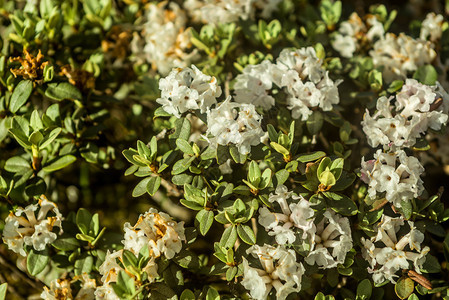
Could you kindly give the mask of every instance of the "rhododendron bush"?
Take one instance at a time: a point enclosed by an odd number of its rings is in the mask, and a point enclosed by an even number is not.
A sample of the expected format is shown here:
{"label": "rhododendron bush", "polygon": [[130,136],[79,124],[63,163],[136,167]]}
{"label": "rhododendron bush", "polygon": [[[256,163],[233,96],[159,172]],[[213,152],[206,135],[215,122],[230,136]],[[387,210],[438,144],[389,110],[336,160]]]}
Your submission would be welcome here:
{"label": "rhododendron bush", "polygon": [[449,22],[449,1],[408,1],[377,3],[370,1],[238,0],[137,1],[133,0],[0,0],[0,234],[0,299],[208,299],[354,299],[449,299],[449,184]]}

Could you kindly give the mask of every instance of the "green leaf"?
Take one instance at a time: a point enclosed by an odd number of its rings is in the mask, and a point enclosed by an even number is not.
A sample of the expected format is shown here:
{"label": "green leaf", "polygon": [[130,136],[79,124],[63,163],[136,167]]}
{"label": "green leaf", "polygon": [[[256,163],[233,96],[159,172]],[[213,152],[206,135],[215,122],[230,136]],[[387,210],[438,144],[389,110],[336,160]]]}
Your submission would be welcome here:
{"label": "green leaf", "polygon": [[399,211],[403,214],[405,219],[407,219],[407,220],[411,218],[413,211],[413,207],[411,202],[408,198],[407,200],[402,200],[401,203],[401,208],[398,208]]}
{"label": "green leaf", "polygon": [[89,256],[86,256],[76,260],[74,264],[74,269],[75,275],[79,276],[80,275],[84,273],[85,273],[89,274],[91,271],[93,267],[94,259],[92,256],[88,255]]}
{"label": "green leaf", "polygon": [[197,224],[197,227],[199,227],[200,232],[204,237],[209,230],[213,223],[214,219],[214,214],[213,212],[209,210],[203,209],[196,214],[195,220]]}
{"label": "green leaf", "polygon": [[268,168],[266,169],[265,169],[261,176],[261,181],[259,185],[259,189],[263,189],[270,185],[271,181],[272,174],[272,170]]}
{"label": "green leaf", "polygon": [[230,145],[229,148],[229,152],[232,158],[236,163],[240,164],[244,164],[248,156],[248,155],[241,154],[238,149],[235,145]]}
{"label": "green leaf", "polygon": [[434,256],[430,254],[426,254],[426,259],[422,267],[421,271],[425,273],[439,273],[441,270],[441,265],[437,258]]}
{"label": "green leaf", "polygon": [[69,234],[64,233],[64,234],[58,237],[51,245],[57,249],[63,251],[71,251],[77,249],[80,245],[77,239],[73,237]]}
{"label": "green leaf", "polygon": [[135,187],[132,192],[132,196],[134,197],[138,197],[141,196],[147,192],[147,187],[150,181],[153,177],[149,176],[140,181]]}
{"label": "green leaf", "polygon": [[407,298],[413,293],[414,289],[414,284],[413,280],[407,277],[401,277],[398,281],[395,286],[395,291],[397,296],[401,299],[405,299]]}
{"label": "green leaf", "polygon": [[36,146],[42,141],[44,137],[40,131],[35,131],[30,135],[29,140],[29,142],[34,145]]}
{"label": "green leaf", "polygon": [[233,247],[237,239],[237,233],[236,226],[232,225],[225,229],[222,236],[220,240],[220,246],[222,247],[229,248]]}
{"label": "green leaf", "polygon": [[4,169],[9,172],[16,173],[23,172],[29,170],[31,170],[30,162],[27,160],[19,156],[15,156],[8,159],[5,164]]}
{"label": "green leaf", "polygon": [[123,288],[127,291],[127,294],[131,295],[135,293],[134,279],[128,275],[127,275],[125,271],[120,271],[117,277],[117,285],[121,286]]}
{"label": "green leaf", "polygon": [[150,179],[147,184],[146,189],[146,191],[150,194],[148,195],[154,196],[155,192],[156,193],[160,186],[161,182],[161,177],[157,176],[153,177],[150,177]]}
{"label": "green leaf", "polygon": [[331,172],[330,170],[326,170],[319,175],[319,179],[322,184],[326,186],[326,187],[335,185],[336,181],[336,180],[334,176]]}
{"label": "green leaf", "polygon": [[242,241],[250,245],[252,245],[256,243],[256,237],[253,231],[249,226],[241,224],[240,223],[237,227],[237,232]]}
{"label": "green leaf", "polygon": [[31,81],[27,80],[22,80],[15,88],[12,93],[9,106],[9,110],[13,113],[15,113],[23,106],[30,96],[31,94],[33,89],[33,85]]}
{"label": "green leaf", "polygon": [[192,147],[188,141],[184,139],[177,139],[176,142],[177,147],[183,152],[186,154],[193,156],[195,155],[194,151],[193,151]]}
{"label": "green leaf", "polygon": [[74,86],[71,84],[67,82],[61,82],[59,83],[49,83],[46,90],[45,91],[45,96],[46,96],[54,100],[60,101],[65,99],[82,101],[82,95],[80,91]]}
{"label": "green leaf", "polygon": [[25,188],[25,192],[27,196],[31,197],[35,196],[39,196],[45,193],[47,188],[47,186],[43,178],[36,176],[27,181],[27,185]]}
{"label": "green leaf", "polygon": [[92,219],[92,214],[87,210],[83,208],[80,208],[77,213],[76,216],[76,222],[78,229],[79,227],[80,232],[86,235],[90,234],[89,233],[89,230]]}
{"label": "green leaf", "polygon": [[280,153],[285,157],[289,156],[290,155],[290,151],[288,150],[283,146],[275,142],[271,142],[270,145],[273,149],[279,153]]}
{"label": "green leaf", "polygon": [[236,273],[237,275],[238,269],[238,268],[234,266],[235,267],[230,267],[226,272],[226,280],[228,281],[232,281],[235,277]]}
{"label": "green leaf", "polygon": [[49,260],[50,260],[49,253],[48,249],[46,248],[42,251],[37,251],[33,249],[30,250],[27,257],[27,269],[29,273],[33,276],[36,276],[42,272],[48,264]]}
{"label": "green leaf", "polygon": [[49,173],[52,172],[59,170],[68,166],[76,161],[76,157],[72,155],[66,155],[59,158],[43,168],[44,171]]}
{"label": "green leaf", "polygon": [[419,297],[415,294],[414,293],[412,294],[408,297],[408,300],[419,300]]}
{"label": "green leaf", "polygon": [[315,161],[325,156],[326,154],[325,152],[321,151],[315,151],[315,152],[304,154],[298,155],[300,156],[296,159],[299,161],[303,163],[314,161]]}
{"label": "green leaf", "polygon": [[306,125],[308,130],[310,134],[314,135],[320,132],[323,125],[323,123],[324,119],[322,113],[319,111],[314,111],[311,116],[310,115],[307,121],[306,120]]}
{"label": "green leaf", "polygon": [[338,181],[342,173],[344,165],[344,159],[342,158],[338,158],[333,161],[332,162],[330,166],[330,170],[334,176],[337,181]]}
{"label": "green leaf", "polygon": [[173,166],[172,171],[172,175],[177,175],[184,172],[190,167],[191,163],[195,160],[195,156],[191,156],[193,157],[188,157],[180,160],[176,162]]}
{"label": "green leaf", "polygon": [[361,300],[365,300],[370,299],[372,292],[372,285],[369,279],[364,279],[358,284],[357,289],[357,297]]}
{"label": "green leaf", "polygon": [[175,121],[174,127],[175,131],[172,135],[169,136],[170,143],[173,148],[176,147],[176,140],[179,139],[183,139],[187,141],[189,140],[191,127],[190,121],[185,118],[180,118]]}
{"label": "green leaf", "polygon": [[138,140],[137,143],[137,148],[139,155],[139,156],[149,158],[151,157],[151,151],[142,141]]}
{"label": "green leaf", "polygon": [[42,121],[37,110],[34,110],[31,115],[30,120],[30,125],[33,129],[34,130],[39,130],[44,128]]}
{"label": "green leaf", "polygon": [[259,184],[261,179],[261,173],[260,169],[258,165],[255,161],[251,161],[248,172],[248,179],[250,183],[257,187],[258,187]]}
{"label": "green leaf", "polygon": [[438,78],[438,74],[435,69],[432,65],[424,65],[420,67],[419,67],[415,73],[414,72],[413,78],[418,80],[420,82],[427,85],[435,85],[436,82]]}
{"label": "green leaf", "polygon": [[180,300],[194,300],[196,299],[195,295],[191,290],[187,289],[183,291],[180,297]]}
{"label": "green leaf", "polygon": [[334,193],[332,192],[324,192],[324,194],[327,198],[332,199],[330,204],[330,208],[338,213],[343,214],[341,215],[349,216],[357,214],[358,210],[357,206],[354,201],[353,201],[348,197],[346,195]]}
{"label": "green leaf", "polygon": [[217,290],[212,287],[209,287],[209,288],[206,295],[206,300],[219,300],[220,298],[220,296]]}
{"label": "green leaf", "polygon": [[45,148],[53,142],[61,132],[62,130],[62,128],[55,128],[42,140],[40,145],[39,146],[40,149],[44,149]]}
{"label": "green leaf", "polygon": [[0,300],[5,300],[6,298],[7,288],[7,284],[6,282],[0,285]]}

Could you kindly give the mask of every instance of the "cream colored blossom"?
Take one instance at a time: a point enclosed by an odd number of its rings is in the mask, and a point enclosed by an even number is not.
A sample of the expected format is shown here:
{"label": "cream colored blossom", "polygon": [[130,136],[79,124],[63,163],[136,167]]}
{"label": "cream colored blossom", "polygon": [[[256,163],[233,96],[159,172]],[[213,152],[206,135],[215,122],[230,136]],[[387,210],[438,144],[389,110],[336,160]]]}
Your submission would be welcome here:
{"label": "cream colored blossom", "polygon": [[246,289],[250,291],[251,297],[255,299],[265,300],[274,286],[276,293],[276,299],[285,299],[289,294],[300,291],[302,278],[305,270],[302,264],[296,261],[296,254],[292,249],[288,250],[281,246],[275,247],[265,244],[264,246],[254,245],[247,250],[247,254],[251,254],[253,257],[258,258],[262,266],[262,269],[252,268],[246,258],[243,258],[243,279],[241,283]]}
{"label": "cream colored blossom", "polygon": [[140,59],[151,63],[153,69],[164,75],[169,73],[172,68],[177,67],[185,67],[189,65],[191,61],[197,55],[196,51],[188,52],[191,47],[189,30],[185,30],[187,19],[185,13],[175,2],[162,1],[157,4],[151,2],[144,13],[144,23],[140,35],[136,32],[131,43],[131,49],[135,56]]}
{"label": "cream colored blossom", "polygon": [[[429,247],[420,248],[424,238],[424,234],[415,227],[413,222],[408,221],[409,232],[400,238],[396,235],[403,225],[404,227],[404,221],[403,217],[394,218],[384,215],[376,228],[378,233],[370,239],[361,238],[361,241],[364,247],[363,256],[370,264],[369,273],[373,274],[373,279],[376,284],[380,284],[386,280],[396,284],[395,278],[400,277],[396,274],[401,270],[410,269],[414,269],[417,273],[421,274],[420,270],[426,259],[426,254],[430,251]],[[385,246],[380,247],[381,243]]]}
{"label": "cream colored blossom", "polygon": [[[57,239],[58,234],[62,234],[62,227],[61,222],[63,218],[54,202],[48,201],[43,195],[39,200],[37,204],[31,204],[24,208],[18,208],[15,213],[11,213],[5,220],[5,226],[3,232],[3,241],[8,245],[9,249],[23,256],[27,255],[24,249],[24,245],[32,246],[35,250],[40,251],[44,250],[47,244],[51,243]],[[58,227],[57,233],[53,232],[55,227]]]}
{"label": "cream colored blossom", "polygon": [[150,256],[157,258],[162,255],[169,259],[173,258],[176,253],[179,253],[182,247],[182,241],[186,240],[184,233],[184,222],[175,222],[167,213],[159,212],[152,207],[148,212],[140,216],[136,224],[132,226],[128,223],[124,224],[125,233],[124,248],[138,254],[144,245],[148,245],[150,252]]}
{"label": "cream colored blossom", "polygon": [[404,79],[411,73],[415,71],[421,66],[432,63],[436,56],[436,53],[430,42],[422,40],[416,40],[402,33],[397,36],[392,33],[387,33],[384,38],[378,40],[374,45],[374,49],[369,52],[373,60],[374,68],[382,68],[383,78],[387,83],[400,79]]}

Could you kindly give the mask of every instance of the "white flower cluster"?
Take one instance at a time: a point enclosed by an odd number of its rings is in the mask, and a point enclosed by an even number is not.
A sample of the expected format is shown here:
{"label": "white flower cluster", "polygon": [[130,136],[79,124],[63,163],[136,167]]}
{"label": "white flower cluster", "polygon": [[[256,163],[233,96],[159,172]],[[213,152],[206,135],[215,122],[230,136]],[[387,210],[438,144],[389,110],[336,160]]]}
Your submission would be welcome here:
{"label": "white flower cluster", "polygon": [[163,1],[157,4],[151,2],[144,14],[144,20],[143,29],[140,36],[135,32],[131,45],[131,49],[135,56],[152,64],[152,68],[159,71],[162,74],[167,74],[174,67],[187,67],[197,54],[196,51],[191,52],[187,52],[191,46],[189,30],[185,30],[187,19],[184,11],[174,2]]}
{"label": "white flower cluster", "polygon": [[95,279],[90,279],[88,274],[84,273],[73,281],[80,280],[81,282],[81,288],[78,292],[74,298],[73,293],[71,287],[71,281],[68,279],[57,279],[53,280],[50,284],[50,288],[45,286],[44,291],[40,294],[41,299],[50,300],[72,299],[75,300],[94,300],[95,298],[94,293],[96,289],[96,283]]}
{"label": "white flower cluster", "polygon": [[300,291],[302,278],[305,270],[302,264],[296,261],[296,254],[292,249],[288,250],[281,246],[275,247],[265,244],[264,246],[254,245],[247,250],[247,253],[259,259],[262,269],[251,267],[247,259],[243,257],[243,276],[242,285],[249,291],[252,298],[259,300],[265,300],[274,286],[276,292],[276,299],[286,299],[289,294]]}
{"label": "white flower cluster", "polygon": [[23,256],[27,256],[23,246],[26,245],[32,246],[35,250],[40,251],[44,250],[47,244],[51,243],[57,239],[57,233],[53,232],[55,227],[59,227],[58,234],[62,234],[62,224],[61,226],[62,217],[55,203],[48,200],[42,195],[37,204],[31,204],[24,208],[17,208],[15,213],[11,213],[5,220],[5,226],[3,232],[3,241],[7,244],[9,249]]}
{"label": "white flower cluster", "polygon": [[208,76],[204,74],[193,65],[191,68],[175,69],[165,78],[160,78],[159,87],[161,91],[161,98],[156,100],[162,106],[165,111],[179,118],[181,114],[191,110],[200,110],[201,113],[207,112],[207,126],[206,135],[212,135],[212,138],[205,137],[211,146],[234,144],[238,147],[240,153],[245,154],[249,153],[251,146],[257,146],[265,134],[261,127],[262,116],[257,113],[253,104],[244,104],[232,102],[230,97],[221,103],[217,105],[217,98],[221,95],[222,91],[215,77]]}
{"label": "white flower cluster", "polygon": [[239,19],[246,20],[254,17],[256,8],[262,10],[261,17],[265,18],[269,18],[273,12],[277,10],[279,5],[282,0],[186,0],[184,3],[184,7],[192,17],[194,21],[213,24],[237,22]]}
{"label": "white flower cluster", "polygon": [[384,38],[379,39],[373,46],[374,49],[369,52],[373,60],[374,68],[382,67],[383,79],[388,83],[398,79],[405,79],[408,73],[416,71],[421,66],[431,63],[436,57],[436,53],[432,46],[431,42],[420,39],[416,40],[411,37],[401,33],[397,36],[392,33],[387,33]]}
{"label": "white flower cluster", "polygon": [[312,231],[310,239],[311,243],[311,249],[308,255],[305,259],[305,262],[311,265],[316,264],[321,268],[325,269],[337,267],[338,264],[343,264],[347,253],[351,250],[353,245],[352,242],[351,231],[348,218],[343,217],[330,210],[324,212],[324,218],[316,225],[316,229]]}
{"label": "white flower cluster", "polygon": [[241,103],[251,103],[257,107],[261,107],[268,110],[275,105],[275,100],[269,93],[273,85],[273,70],[277,66],[267,60],[266,60],[261,63],[256,65],[249,65],[244,68],[241,74],[236,77],[236,81],[234,85],[235,94],[234,101]]}
{"label": "white flower cluster", "polygon": [[[291,244],[296,241],[295,228],[301,229],[302,233],[302,239],[306,238],[308,233],[315,230],[314,219],[314,212],[309,201],[300,196],[293,195],[293,192],[289,192],[286,186],[280,184],[276,189],[274,194],[270,194],[268,201],[272,203],[277,202],[281,209],[282,213],[271,212],[268,208],[264,206],[259,209],[259,216],[258,221],[266,230],[270,236],[274,236],[277,243],[282,245],[287,244]],[[295,202],[288,201],[289,198]],[[299,200],[296,204],[296,199]]]}
{"label": "white flower cluster", "polygon": [[298,234],[300,239],[304,241],[310,245],[310,250],[304,261],[310,265],[316,264],[321,268],[334,268],[339,264],[344,262],[347,252],[351,250],[352,246],[352,241],[349,220],[336,214],[335,212],[329,210],[325,211],[322,220],[315,225],[315,213],[310,203],[302,197],[293,195],[283,184],[276,188],[275,194],[270,194],[269,199],[271,203],[277,202],[281,209],[282,213],[272,212],[266,207],[259,208],[259,222],[271,236],[275,236],[276,243],[282,245],[295,243]]}
{"label": "white flower cluster", "polygon": [[213,105],[217,103],[216,99],[222,94],[221,87],[217,85],[217,81],[215,77],[209,76],[202,73],[199,69],[193,65],[190,67],[173,69],[167,77],[159,79],[159,88],[161,91],[161,97],[155,101],[163,106],[162,107],[165,111],[179,118],[183,112],[184,113],[190,110],[195,110],[199,109],[202,114]]}
{"label": "white flower cluster", "polygon": [[435,42],[441,38],[442,34],[442,26],[444,21],[444,17],[440,14],[436,14],[432,12],[432,13],[427,14],[425,20],[421,23],[420,39],[425,40],[429,39],[430,41]]}
{"label": "white flower cluster", "polygon": [[439,84],[435,86],[428,86],[420,83],[413,79],[407,79],[400,92],[396,95],[394,107],[391,102],[393,97],[388,98],[384,96],[378,99],[377,104],[377,111],[372,117],[367,110],[362,122],[363,128],[368,140],[369,146],[376,147],[383,144],[386,147],[400,148],[413,146],[418,138],[430,128],[434,130],[440,130],[442,125],[446,123],[448,119],[449,101],[449,96]]}
{"label": "white flower cluster", "polygon": [[424,189],[420,175],[424,172],[424,168],[416,157],[411,156],[407,156],[404,150],[397,150],[396,152],[384,153],[379,149],[374,155],[374,159],[365,162],[362,157],[361,170],[361,179],[369,185],[368,190],[368,196],[372,199],[383,197],[395,206],[401,208],[401,201],[408,201],[421,195]]}
{"label": "white flower cluster", "polygon": [[[404,224],[404,219],[401,217],[394,218],[383,215],[381,221],[377,226],[377,235],[370,239],[360,238],[364,247],[363,256],[370,264],[369,273],[373,274],[373,279],[376,284],[380,284],[386,280],[396,284],[395,278],[400,277],[395,273],[400,270],[413,268],[417,273],[421,274],[420,270],[426,259],[426,254],[431,250],[427,246],[421,249],[421,244],[424,239],[424,235],[415,227],[413,222],[408,221],[410,231],[399,239],[397,233]],[[411,263],[413,263],[413,267],[410,267]],[[379,246],[383,243],[383,247]]]}
{"label": "white flower cluster", "polygon": [[269,93],[274,84],[280,89],[285,88],[287,95],[287,105],[288,109],[292,110],[292,117],[304,121],[312,114],[311,108],[320,107],[323,111],[328,111],[332,110],[334,104],[339,103],[338,86],[341,81],[339,80],[335,82],[329,78],[329,74],[322,66],[322,60],[317,57],[315,50],[311,47],[292,50],[284,49],[280,54],[275,64],[268,61],[264,61],[258,65],[250,65],[245,67],[242,74],[237,76],[235,85],[236,101],[242,103],[250,103],[262,107],[267,110],[274,106],[275,100]]}
{"label": "white flower cluster", "polygon": [[383,38],[385,31],[382,23],[377,20],[376,16],[368,14],[365,18],[365,22],[360,18],[358,14],[355,12],[351,14],[348,20],[341,23],[339,29],[331,43],[333,48],[340,53],[341,56],[348,58],[353,57],[354,53],[359,50],[365,42],[373,42],[377,38]]}
{"label": "white flower cluster", "polygon": [[261,125],[262,116],[257,113],[253,104],[243,104],[232,102],[229,96],[225,101],[218,105],[217,107],[207,111],[207,120],[208,128],[205,134],[210,134],[214,137],[208,140],[212,144],[227,145],[231,143],[236,145],[240,153],[247,154],[251,151],[251,146],[255,146],[259,144],[264,134]]}
{"label": "white flower cluster", "polygon": [[124,224],[125,235],[124,248],[138,254],[144,245],[148,245],[150,252],[150,256],[159,257],[163,254],[168,259],[173,258],[176,253],[179,253],[182,247],[182,241],[186,240],[184,232],[184,222],[175,222],[167,213],[159,212],[152,207],[148,212],[140,216],[134,227],[127,223]]}
{"label": "white flower cluster", "polygon": [[[176,253],[179,253],[182,247],[182,241],[185,241],[184,228],[184,222],[175,222],[169,215],[152,208],[147,212],[140,216],[134,227],[127,223],[124,224],[125,238],[122,242],[125,249],[130,251],[137,256],[146,245],[150,252],[150,259],[147,264],[141,269],[149,275],[147,280],[151,283],[158,277],[156,259],[163,255],[168,259],[173,258]],[[123,250],[118,251],[107,252],[105,260],[99,269],[102,279],[103,285],[97,288],[95,292],[97,299],[101,299],[114,300],[118,298],[109,283],[116,282],[118,273],[123,269],[116,260],[122,261]]]}

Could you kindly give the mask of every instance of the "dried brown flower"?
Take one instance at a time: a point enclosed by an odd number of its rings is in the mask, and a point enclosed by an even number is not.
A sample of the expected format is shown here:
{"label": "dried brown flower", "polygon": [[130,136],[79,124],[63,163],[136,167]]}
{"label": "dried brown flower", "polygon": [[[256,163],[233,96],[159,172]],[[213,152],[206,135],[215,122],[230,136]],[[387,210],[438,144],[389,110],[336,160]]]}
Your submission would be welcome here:
{"label": "dried brown flower", "polygon": [[22,65],[18,68],[10,69],[11,73],[16,77],[21,75],[24,79],[31,80],[39,84],[43,82],[43,75],[44,68],[50,63],[47,61],[43,61],[44,57],[39,49],[37,56],[34,56],[25,49],[23,51],[25,58],[21,56],[17,57],[10,57],[10,62],[18,61]]}
{"label": "dried brown flower", "polygon": [[83,90],[91,90],[95,88],[95,78],[92,73],[85,70],[72,68],[70,65],[65,65],[67,66],[62,66],[61,69],[60,75],[65,76],[67,77],[70,83],[78,88],[78,89]]}

